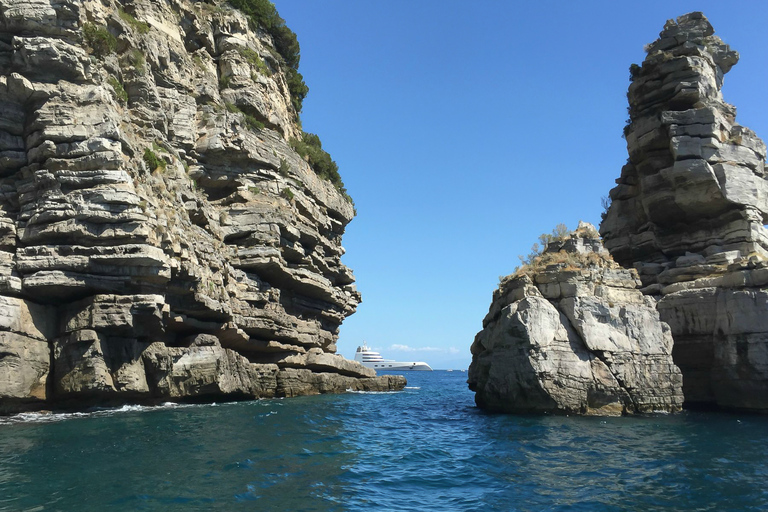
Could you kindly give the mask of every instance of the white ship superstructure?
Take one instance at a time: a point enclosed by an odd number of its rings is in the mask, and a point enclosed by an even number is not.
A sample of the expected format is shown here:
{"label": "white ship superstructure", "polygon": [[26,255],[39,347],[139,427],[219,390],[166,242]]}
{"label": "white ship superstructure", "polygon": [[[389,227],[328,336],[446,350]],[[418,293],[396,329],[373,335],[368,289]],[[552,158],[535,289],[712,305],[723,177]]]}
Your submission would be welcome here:
{"label": "white ship superstructure", "polygon": [[376,370],[395,371],[432,371],[432,369],[426,362],[401,362],[389,359],[385,359],[377,352],[371,350],[364,341],[363,345],[358,347],[355,356],[354,360],[369,368]]}

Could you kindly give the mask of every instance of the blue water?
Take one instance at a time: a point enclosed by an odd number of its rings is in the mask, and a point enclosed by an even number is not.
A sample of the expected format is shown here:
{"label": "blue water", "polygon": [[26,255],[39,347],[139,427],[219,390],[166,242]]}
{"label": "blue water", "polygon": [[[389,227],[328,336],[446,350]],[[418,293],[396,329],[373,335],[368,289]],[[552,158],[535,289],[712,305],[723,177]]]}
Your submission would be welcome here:
{"label": "blue water", "polygon": [[399,393],[359,393],[214,405],[134,407],[75,415],[33,415],[0,419],[0,511],[206,510],[375,511],[649,511],[656,510],[747,511],[768,509],[768,417],[695,413],[637,418],[524,417],[485,414],[476,409],[463,372],[408,373],[409,388]]}

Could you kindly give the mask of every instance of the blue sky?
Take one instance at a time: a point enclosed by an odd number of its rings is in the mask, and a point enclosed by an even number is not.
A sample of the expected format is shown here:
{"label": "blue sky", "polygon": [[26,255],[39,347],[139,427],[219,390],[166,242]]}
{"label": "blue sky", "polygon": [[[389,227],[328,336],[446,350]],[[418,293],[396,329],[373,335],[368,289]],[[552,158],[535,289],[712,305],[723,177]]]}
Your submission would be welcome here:
{"label": "blue sky", "polygon": [[510,274],[541,233],[550,231],[560,222],[574,229],[579,220],[599,223],[602,203],[627,157],[622,131],[625,122],[629,65],[644,59],[643,45],[656,39],[666,20],[696,9],[703,11],[725,42],[741,53],[741,60],[725,78],[724,99],[738,108],[738,121],[768,140],[768,31],[768,2],[650,1],[638,2],[527,2],[431,0],[276,0],[278,11],[298,37],[301,47],[301,70],[310,89],[302,114],[304,130],[318,134],[335,161],[359,212],[344,236],[344,262],[354,270],[364,303],[342,326],[338,352],[350,358],[363,339],[390,358],[427,361],[435,368],[467,368],[471,359],[469,348],[481,325],[500,275]]}

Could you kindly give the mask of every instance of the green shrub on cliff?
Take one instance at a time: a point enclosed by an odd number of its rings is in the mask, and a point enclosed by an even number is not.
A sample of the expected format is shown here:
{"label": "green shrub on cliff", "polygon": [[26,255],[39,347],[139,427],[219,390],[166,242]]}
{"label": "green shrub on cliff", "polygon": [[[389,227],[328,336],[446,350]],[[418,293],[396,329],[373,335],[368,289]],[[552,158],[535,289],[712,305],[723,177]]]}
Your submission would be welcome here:
{"label": "green shrub on cliff", "polygon": [[260,121],[254,116],[246,113],[241,110],[237,105],[225,101],[225,106],[227,110],[232,113],[237,113],[242,114],[244,122],[248,128],[254,131],[263,130],[265,127],[264,123]]}
{"label": "green shrub on cliff", "polygon": [[601,236],[592,224],[584,224],[580,222],[576,230],[570,232],[565,224],[558,224],[552,232],[540,235],[539,242],[533,245],[531,252],[527,257],[519,256],[522,264],[514,269],[513,274],[500,278],[500,287],[510,280],[525,274],[529,276],[546,268],[551,265],[561,264],[564,270],[574,270],[596,266],[601,267],[609,267],[616,264],[607,252],[600,253],[591,251],[579,252],[564,250],[562,244],[557,244],[553,247],[548,246],[553,242],[563,242],[570,237],[597,239]]}
{"label": "green shrub on cliff", "polygon": [[250,21],[253,25],[263,27],[273,38],[276,49],[290,67],[298,68],[300,57],[300,49],[296,34],[285,25],[285,20],[280,17],[273,3],[268,0],[229,0],[230,5],[238,9],[248,16]]}
{"label": "green shrub on cliff", "polygon": [[347,193],[340,175],[338,171],[338,166],[328,153],[322,148],[322,144],[318,136],[315,134],[303,132],[302,140],[294,139],[290,141],[291,145],[298,154],[307,161],[318,176],[332,183],[336,189],[340,192],[351,202],[351,199]]}
{"label": "green shrub on cliff", "polygon": [[138,74],[143,75],[146,71],[146,60],[144,55],[139,49],[132,49],[120,57],[120,61],[122,69],[126,69],[131,66],[132,66]]}
{"label": "green shrub on cliff", "polygon": [[284,188],[281,192],[280,194],[281,196],[289,201],[293,200],[295,196],[293,192],[288,188]]}
{"label": "green shrub on cliff", "polygon": [[165,169],[167,164],[163,159],[158,157],[150,148],[146,148],[143,155],[143,159],[149,168],[153,172],[158,169]]}
{"label": "green shrub on cliff", "polygon": [[292,103],[297,113],[301,111],[303,101],[309,90],[298,70],[300,58],[300,47],[295,33],[285,25],[285,20],[279,16],[273,3],[268,0],[228,0],[230,5],[238,9],[248,16],[250,23],[255,27],[262,27],[271,35],[277,51],[287,65],[286,76],[287,82],[292,99]]}
{"label": "green shrub on cliff", "polygon": [[[254,27],[260,27],[267,31],[273,39],[277,52],[287,66],[285,73],[292,104],[297,114],[301,111],[303,101],[309,90],[298,70],[300,58],[300,47],[295,33],[285,25],[285,20],[280,17],[273,3],[269,0],[228,0],[229,4],[248,16],[250,24]],[[322,149],[322,145],[317,135],[304,132],[301,140],[294,139],[290,141],[293,148],[307,161],[318,176],[331,182],[334,186],[350,203],[354,203],[345,188],[338,170],[338,165],[333,161],[328,153]],[[265,66],[256,52],[247,50],[241,51],[246,59],[256,65],[260,72],[265,72],[260,64]]]}
{"label": "green shrub on cliff", "polygon": [[255,117],[250,114],[244,113],[244,120],[246,124],[250,130],[255,131],[263,130],[265,127],[264,123],[260,121]]}
{"label": "green shrub on cliff", "polygon": [[566,225],[561,223],[556,226],[551,233],[545,233],[539,236],[539,242],[532,245],[531,252],[526,256],[518,255],[521,262],[521,267],[516,268],[514,272],[517,272],[519,268],[535,265],[536,261],[544,252],[549,244],[552,242],[564,239],[569,233],[569,231]]}
{"label": "green shrub on cliff", "polygon": [[309,89],[305,83],[301,74],[296,70],[292,68],[289,68],[286,74],[286,79],[289,90],[291,93],[291,103],[297,113],[301,111],[304,98],[305,98],[308,93]]}
{"label": "green shrub on cliff", "polygon": [[123,86],[117,78],[113,76],[108,76],[107,82],[113,89],[115,99],[124,104],[128,102],[129,97]]}
{"label": "green shrub on cliff", "polygon": [[271,76],[271,72],[264,61],[259,54],[255,51],[249,48],[245,47],[239,47],[238,51],[243,58],[250,64],[258,70],[262,75]]}
{"label": "green shrub on cliff", "polygon": [[280,164],[278,170],[281,176],[286,177],[288,176],[290,167],[286,160],[282,158],[280,160]]}
{"label": "green shrub on cliff", "polygon": [[104,57],[109,54],[115,52],[117,48],[117,39],[108,31],[106,27],[97,25],[93,23],[85,23],[83,26],[83,32],[85,41],[92,51],[97,57]]}
{"label": "green shrub on cliff", "polygon": [[124,10],[122,8],[118,8],[118,13],[121,19],[122,19],[141,34],[145,34],[149,32],[150,26],[148,23],[137,20],[134,16],[128,13]]}

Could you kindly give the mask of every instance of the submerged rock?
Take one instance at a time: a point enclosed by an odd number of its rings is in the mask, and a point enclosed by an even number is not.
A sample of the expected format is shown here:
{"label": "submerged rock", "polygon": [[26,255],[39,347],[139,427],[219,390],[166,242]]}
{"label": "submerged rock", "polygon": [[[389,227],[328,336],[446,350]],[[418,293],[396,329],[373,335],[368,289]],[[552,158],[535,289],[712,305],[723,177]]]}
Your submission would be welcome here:
{"label": "submerged rock", "polygon": [[768,233],[768,181],[766,169],[766,146],[754,132],[736,122],[736,109],[723,101],[721,90],[725,74],[738,62],[738,54],[721,41],[706,18],[697,11],[667,22],[658,40],[649,45],[645,62],[631,69],[633,80],[628,92],[630,121],[625,130],[629,159],[610,194],[612,201],[600,228],[606,247],[619,264],[637,269],[646,293],[657,297],[660,317],[671,326],[674,343],[674,360],[683,372],[686,403],[763,411],[768,409]]}
{"label": "submerged rock", "polygon": [[545,412],[592,415],[612,415],[680,410],[682,404],[681,375],[671,358],[672,342],[669,327],[659,319],[654,301],[641,293],[636,272],[622,268],[613,261],[601,243],[594,227],[584,223],[574,232],[549,244],[541,255],[530,264],[503,279],[494,294],[490,309],[472,346],[472,362],[469,369],[469,387],[476,392],[476,405],[487,410],[506,412]]}
{"label": "submerged rock", "polygon": [[289,82],[289,70],[267,31],[251,29],[247,18],[224,2],[211,3],[186,0],[134,1],[0,0],[0,370],[0,410],[48,407],[63,400],[80,406],[94,403],[280,396],[361,389],[386,390],[404,387],[403,377],[375,377],[369,369],[335,355],[339,325],[361,302],[351,271],[341,263],[343,233],[355,210],[345,192],[319,176],[289,142],[302,135]]}

